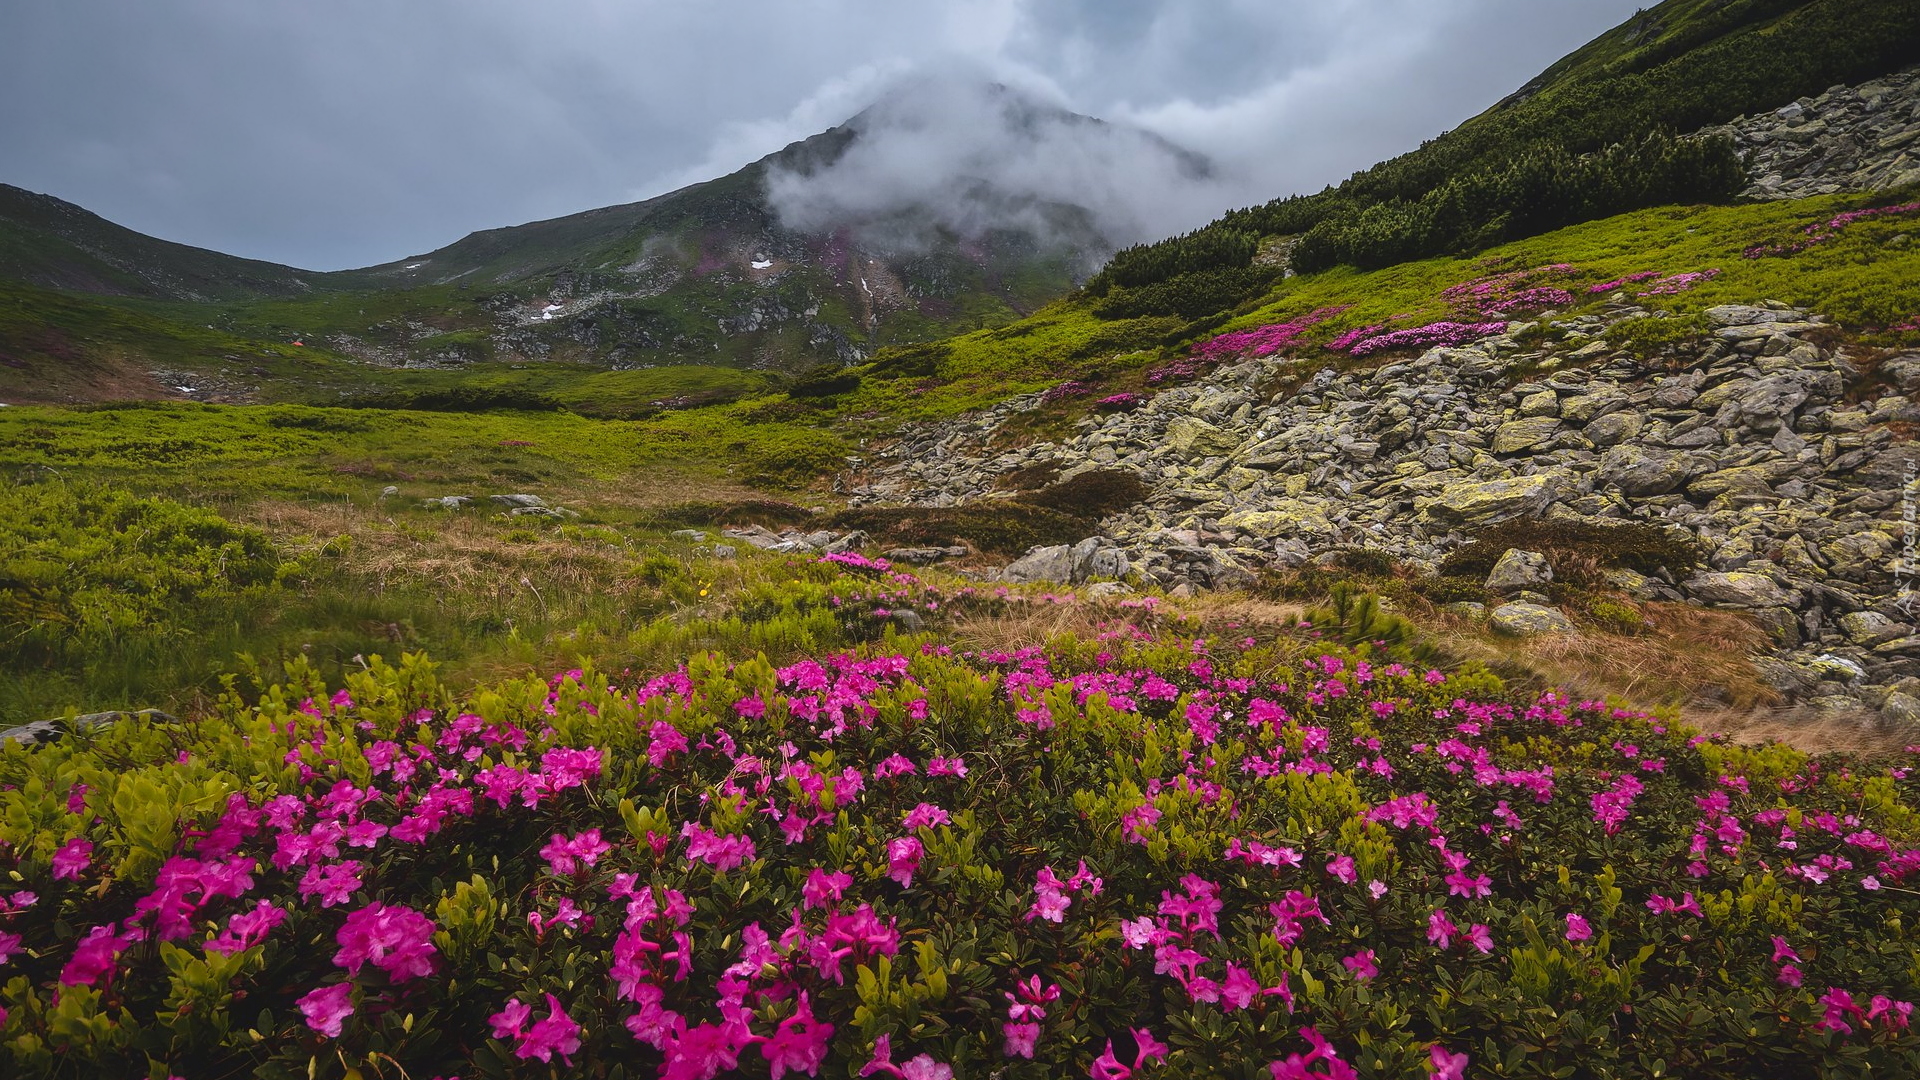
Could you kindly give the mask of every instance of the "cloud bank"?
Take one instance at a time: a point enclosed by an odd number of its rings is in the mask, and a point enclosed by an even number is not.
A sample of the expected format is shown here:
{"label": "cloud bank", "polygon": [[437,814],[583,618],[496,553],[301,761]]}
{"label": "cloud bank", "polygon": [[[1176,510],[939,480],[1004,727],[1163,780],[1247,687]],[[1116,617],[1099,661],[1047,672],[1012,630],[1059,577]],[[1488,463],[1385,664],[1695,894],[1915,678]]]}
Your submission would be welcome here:
{"label": "cloud bank", "polygon": [[[1219,176],[1209,160],[1137,127],[1100,122],[1071,111],[1044,88],[1008,86],[976,68],[958,66],[908,73],[880,91],[877,101],[847,123],[858,136],[838,159],[823,168],[775,168],[768,176],[769,199],[787,228],[819,233],[847,223],[882,226],[895,246],[919,246],[931,229],[977,240],[992,231],[1013,229],[1064,241],[1080,239],[1111,248],[1162,236],[1206,221],[1220,206]],[[1063,207],[1084,208],[1095,237],[1055,236],[1081,223]]]}
{"label": "cloud bank", "polygon": [[1150,130],[1218,162],[1214,207],[1187,207],[1176,192],[1145,182],[1150,198],[1103,189],[1103,180],[1074,170],[1043,176],[1044,156],[1004,166],[1038,195],[1082,185],[1115,227],[1165,231],[1229,206],[1319,187],[1456,124],[1517,87],[1558,57],[1629,15],[1642,0],[925,0],[554,0],[535,6],[507,0],[331,0],[324,4],[264,4],[251,0],[65,0],[13,6],[0,39],[0,180],[70,199],[126,225],[165,238],[318,269],[374,264],[440,246],[468,232],[642,198],[725,173],[854,115],[905,75],[966,65],[1071,110]]}

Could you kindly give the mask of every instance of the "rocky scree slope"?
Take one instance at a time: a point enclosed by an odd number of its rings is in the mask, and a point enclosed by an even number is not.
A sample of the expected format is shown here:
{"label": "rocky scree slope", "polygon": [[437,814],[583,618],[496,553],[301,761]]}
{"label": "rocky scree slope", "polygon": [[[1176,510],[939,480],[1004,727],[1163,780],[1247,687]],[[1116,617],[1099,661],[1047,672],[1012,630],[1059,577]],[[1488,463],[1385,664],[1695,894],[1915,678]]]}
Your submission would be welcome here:
{"label": "rocky scree slope", "polygon": [[[1147,501],[1100,524],[1105,538],[1070,552],[1041,550],[1009,568],[1005,576],[1086,579],[1096,566],[1173,590],[1249,585],[1260,568],[1298,566],[1358,546],[1431,571],[1485,526],[1520,518],[1654,523],[1700,545],[1702,566],[1650,575],[1613,569],[1610,583],[1638,600],[1683,600],[1746,612],[1769,630],[1781,650],[1762,667],[1783,698],[1841,711],[1868,705],[1899,721],[1920,721],[1920,635],[1906,589],[1913,584],[1902,490],[1910,491],[1920,451],[1896,431],[1920,421],[1920,352],[1888,356],[1855,401],[1869,358],[1822,346],[1822,317],[1777,303],[1709,309],[1713,333],[1678,357],[1647,361],[1601,340],[1609,325],[1650,313],[1620,301],[1600,312],[1550,323],[1570,339],[1556,347],[1528,347],[1530,323],[1463,348],[1442,347],[1362,372],[1277,357],[1225,366],[1203,383],[1164,390],[1136,411],[1082,420],[1074,437],[995,453],[984,448],[1006,420],[1040,407],[1039,394],[1007,402],[982,414],[904,434],[895,446],[878,450],[853,499],[937,506],[994,496],[996,480],[1011,471],[1050,464],[1064,478],[1095,470],[1129,470],[1153,486]],[[1494,611],[1495,627],[1521,633],[1571,628],[1565,618],[1526,609]],[[1508,567],[1495,592],[1522,593],[1531,583]],[[1268,395],[1269,386],[1304,376],[1295,390]]]}
{"label": "rocky scree slope", "polygon": [[1895,74],[1855,86],[1837,86],[1816,97],[1804,97],[1773,111],[1743,117],[1726,125],[1705,129],[1701,135],[1729,135],[1744,155],[1753,184],[1742,193],[1748,197],[1778,199],[1847,192],[1869,192],[1920,183],[1920,67],[1910,67]]}

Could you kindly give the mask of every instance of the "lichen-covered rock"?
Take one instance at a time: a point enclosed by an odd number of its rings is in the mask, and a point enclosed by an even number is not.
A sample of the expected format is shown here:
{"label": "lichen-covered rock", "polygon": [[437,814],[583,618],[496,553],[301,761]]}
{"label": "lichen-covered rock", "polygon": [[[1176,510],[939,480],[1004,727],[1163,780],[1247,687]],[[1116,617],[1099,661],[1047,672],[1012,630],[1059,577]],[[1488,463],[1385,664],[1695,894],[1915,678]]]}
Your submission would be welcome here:
{"label": "lichen-covered rock", "polygon": [[1494,630],[1507,635],[1525,637],[1574,631],[1574,624],[1558,609],[1534,603],[1515,602],[1501,605],[1493,610],[1490,617],[1490,623]]}
{"label": "lichen-covered rock", "polygon": [[1561,427],[1559,418],[1555,416],[1533,416],[1502,424],[1495,432],[1492,449],[1496,454],[1511,454],[1538,446],[1552,439]]}
{"label": "lichen-covered rock", "polygon": [[1485,584],[1489,591],[1499,595],[1509,595],[1525,590],[1542,588],[1553,580],[1553,570],[1543,553],[1509,548],[1497,560],[1491,570]]}
{"label": "lichen-covered rock", "polygon": [[1462,481],[1448,485],[1433,497],[1415,502],[1423,518],[1440,524],[1461,525],[1487,524],[1518,517],[1536,517],[1554,500],[1566,478],[1557,471],[1483,482]]}
{"label": "lichen-covered rock", "polygon": [[1683,584],[1683,590],[1696,600],[1715,605],[1754,608],[1792,606],[1799,600],[1796,594],[1783,588],[1771,578],[1760,573],[1740,571],[1724,573],[1703,571],[1690,576]]}

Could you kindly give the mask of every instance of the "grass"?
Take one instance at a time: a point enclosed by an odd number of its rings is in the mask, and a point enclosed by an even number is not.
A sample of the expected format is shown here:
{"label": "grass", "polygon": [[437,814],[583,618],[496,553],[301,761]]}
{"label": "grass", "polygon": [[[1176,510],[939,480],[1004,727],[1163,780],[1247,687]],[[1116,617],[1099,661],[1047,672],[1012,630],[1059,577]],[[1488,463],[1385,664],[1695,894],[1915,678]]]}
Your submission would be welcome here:
{"label": "grass", "polygon": [[[962,335],[934,347],[884,354],[868,367],[860,388],[836,402],[845,414],[911,422],[941,419],[1070,380],[1086,382],[1101,394],[1142,389],[1146,369],[1187,352],[1188,343],[1220,333],[1290,320],[1320,308],[1346,306],[1345,311],[1310,330],[1294,353],[1309,362],[1348,365],[1362,363],[1314,347],[1350,329],[1369,325],[1416,326],[1456,315],[1441,294],[1445,289],[1495,272],[1568,262],[1579,272],[1570,280],[1579,302],[1562,315],[1599,307],[1608,297],[1584,293],[1584,286],[1652,269],[1666,274],[1717,269],[1720,275],[1685,293],[1642,299],[1650,310],[1687,319],[1710,306],[1773,298],[1824,313],[1849,332],[1888,342],[1908,340],[1876,333],[1920,313],[1920,244],[1893,245],[1895,237],[1920,233],[1920,214],[1862,220],[1831,241],[1787,258],[1746,259],[1745,248],[1799,237],[1801,227],[1861,206],[1910,201],[1920,193],[1908,190],[1874,197],[1842,196],[1727,206],[1665,207],[1578,225],[1493,249],[1473,258],[1431,258],[1365,273],[1348,267],[1285,279],[1264,295],[1225,313],[1189,322],[1172,319],[1100,320],[1086,299],[1066,299],[1008,327]],[[1393,362],[1393,353],[1367,359],[1367,367]]]}

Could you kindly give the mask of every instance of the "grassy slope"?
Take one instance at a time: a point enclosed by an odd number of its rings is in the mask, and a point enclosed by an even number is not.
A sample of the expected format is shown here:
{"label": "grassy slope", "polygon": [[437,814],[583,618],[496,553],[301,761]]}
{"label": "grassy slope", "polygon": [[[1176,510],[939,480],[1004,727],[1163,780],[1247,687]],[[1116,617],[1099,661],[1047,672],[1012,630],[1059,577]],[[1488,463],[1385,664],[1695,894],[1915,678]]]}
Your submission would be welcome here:
{"label": "grassy slope", "polygon": [[0,277],[52,287],[159,298],[210,299],[245,296],[298,294],[328,287],[324,275],[157,239],[125,228],[62,200],[0,183]]}
{"label": "grassy slope", "polygon": [[1579,283],[1596,283],[1651,269],[1665,274],[1718,269],[1721,276],[1686,293],[1643,300],[1652,309],[1688,314],[1716,304],[1776,299],[1816,309],[1855,333],[1893,325],[1920,314],[1920,244],[1889,244],[1901,235],[1920,236],[1920,214],[1867,220],[1852,225],[1837,239],[1787,258],[1746,259],[1740,253],[1749,246],[1793,239],[1801,227],[1858,206],[1914,197],[1911,192],[1872,199],[1845,196],[1723,207],[1668,207],[1592,222],[1495,248],[1472,258],[1435,258],[1364,273],[1347,268],[1285,279],[1264,296],[1244,303],[1229,319],[1212,318],[1188,324],[1162,319],[1100,321],[1083,302],[1061,302],[1006,328],[961,336],[945,343],[934,373],[888,379],[888,356],[871,366],[862,386],[839,402],[847,412],[913,420],[936,419],[1069,380],[1095,383],[1106,392],[1142,389],[1142,371],[1186,352],[1184,343],[1162,346],[1164,338],[1195,340],[1228,330],[1284,321],[1322,307],[1352,305],[1302,340],[1322,343],[1348,328],[1377,324],[1412,326],[1450,317],[1441,290],[1492,272],[1565,262],[1577,266]]}
{"label": "grassy slope", "polygon": [[[779,394],[675,413],[636,423],[612,423],[578,415],[529,413],[439,414],[362,410],[322,413],[309,429],[275,411],[186,406],[98,411],[15,409],[0,415],[0,440],[19,448],[20,462],[75,466],[158,482],[191,475],[201,484],[287,493],[342,490],[343,465],[371,477],[412,476],[468,483],[516,474],[610,478],[672,462],[697,473],[765,483],[802,483],[837,470],[845,438],[890,430],[899,423],[940,418],[1074,378],[1108,392],[1145,388],[1144,372],[1187,351],[1181,338],[1288,319],[1320,307],[1353,305],[1308,334],[1302,356],[1340,359],[1311,347],[1346,328],[1376,323],[1415,325],[1449,316],[1440,291],[1489,272],[1565,261],[1579,268],[1578,283],[1598,282],[1649,269],[1667,273],[1719,269],[1723,274],[1688,293],[1646,300],[1651,307],[1684,315],[1718,303],[1778,299],[1822,311],[1853,332],[1894,324],[1920,313],[1920,245],[1895,246],[1889,240],[1920,231],[1920,216],[1871,219],[1854,224],[1837,239],[1788,258],[1744,259],[1744,247],[1790,238],[1800,226],[1862,203],[1859,198],[1828,198],[1745,206],[1666,208],[1586,224],[1502,247],[1475,259],[1431,259],[1364,274],[1345,269],[1288,279],[1232,317],[1185,324],[1173,319],[1098,320],[1085,305],[1061,301],[1018,323],[892,354],[867,367],[858,388],[832,398],[799,400]],[[619,416],[670,393],[724,396],[753,392],[752,377],[715,369],[663,369],[611,373],[549,366],[459,373],[386,372],[384,385],[408,391],[438,389],[455,381],[548,394],[580,411]],[[926,357],[926,366],[901,376],[902,357]]]}

